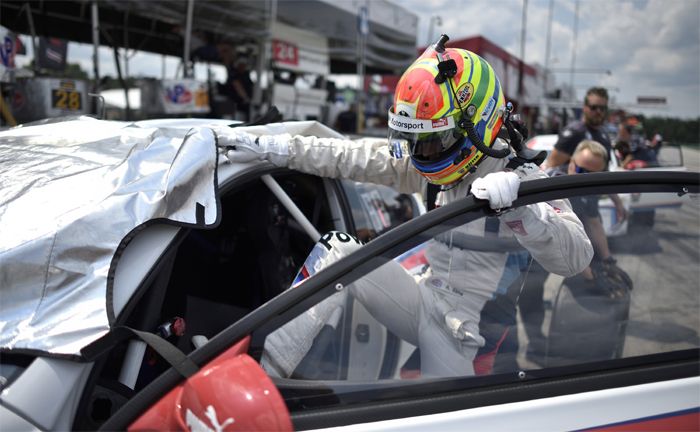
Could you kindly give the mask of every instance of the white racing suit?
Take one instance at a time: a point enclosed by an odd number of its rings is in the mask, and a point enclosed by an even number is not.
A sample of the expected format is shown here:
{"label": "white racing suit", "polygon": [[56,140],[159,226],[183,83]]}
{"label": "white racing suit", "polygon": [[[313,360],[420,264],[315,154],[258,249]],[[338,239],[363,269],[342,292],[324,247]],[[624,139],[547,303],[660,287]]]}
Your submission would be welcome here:
{"label": "white racing suit", "polygon": [[[438,239],[429,241],[426,256],[431,268],[430,276],[417,283],[397,261],[390,262],[352,284],[349,290],[369,311],[380,322],[396,335],[420,348],[422,376],[461,376],[474,374],[472,361],[485,340],[479,333],[480,313],[485,303],[494,295],[504,270],[507,254],[499,252],[478,252],[449,245],[450,232]],[[397,159],[390,155],[385,140],[375,139],[349,140],[296,136],[290,139],[287,167],[320,176],[383,184],[394,188],[402,193],[425,192],[426,181],[413,167],[409,158]],[[514,237],[549,272],[569,277],[578,273],[590,263],[593,253],[590,242],[578,217],[573,213],[567,200],[557,200],[523,207],[501,214],[499,237]],[[439,193],[437,205],[443,205],[467,195],[472,181],[489,173],[503,171],[510,158],[499,159],[485,157],[475,172],[465,177],[456,187]],[[299,332],[302,319],[290,321],[283,332],[287,335],[271,339],[269,346],[283,344],[290,346],[299,345]],[[548,176],[536,166],[530,163],[515,170],[522,182]],[[484,237],[485,220],[482,218],[455,229],[470,235]],[[295,362],[288,358],[287,375]],[[508,145],[497,140],[495,149]],[[284,347],[277,345],[275,352],[284,352]]]}

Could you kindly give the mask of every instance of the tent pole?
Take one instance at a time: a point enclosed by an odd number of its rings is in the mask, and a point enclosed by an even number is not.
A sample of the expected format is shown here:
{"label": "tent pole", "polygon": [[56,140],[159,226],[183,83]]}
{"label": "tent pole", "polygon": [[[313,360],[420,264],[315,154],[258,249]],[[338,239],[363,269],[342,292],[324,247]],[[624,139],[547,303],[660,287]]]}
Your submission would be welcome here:
{"label": "tent pole", "polygon": [[[277,0],[271,0],[266,4],[268,11],[267,34],[265,38],[259,40],[258,47],[258,54],[256,68],[256,72],[257,78],[253,90],[253,102],[249,108],[248,118],[251,120],[261,114],[262,102],[262,81],[263,73],[270,71],[264,67],[269,63],[267,58],[269,47],[271,42],[273,27],[276,20],[277,12]],[[272,88],[272,78],[266,80],[268,88]]]}
{"label": "tent pole", "polygon": [[[93,89],[93,93],[99,94],[99,85],[100,81],[99,66],[99,58],[98,54],[99,48],[99,23],[98,6],[97,1],[93,1],[91,5],[93,49],[93,70],[94,74]],[[97,113],[97,100],[95,97],[94,102],[93,112]]]}
{"label": "tent pole", "polygon": [[27,18],[30,31],[32,44],[34,61],[33,66],[34,72],[38,71],[38,52],[37,37],[35,28],[31,9],[31,5],[27,3],[23,6],[26,7]]}
{"label": "tent pole", "polygon": [[193,74],[190,65],[190,58],[191,40],[192,26],[193,16],[194,0],[188,0],[187,5],[186,27],[185,31],[183,61],[184,61],[183,78],[191,78]]}
{"label": "tent pole", "polygon": [[[129,27],[128,20],[130,9],[130,5],[124,15],[123,37],[124,51],[123,59],[124,67],[124,78],[127,79],[129,78],[129,57],[128,53],[129,49]],[[127,100],[127,107],[128,105],[128,98]]]}

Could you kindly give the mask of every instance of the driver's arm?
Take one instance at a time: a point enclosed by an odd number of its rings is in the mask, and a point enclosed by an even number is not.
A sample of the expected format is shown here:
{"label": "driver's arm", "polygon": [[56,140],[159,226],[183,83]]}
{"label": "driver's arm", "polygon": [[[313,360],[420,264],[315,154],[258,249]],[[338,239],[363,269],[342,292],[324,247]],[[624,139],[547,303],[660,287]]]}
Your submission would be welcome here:
{"label": "driver's arm", "polygon": [[422,192],[426,181],[413,167],[407,154],[400,158],[391,157],[388,144],[386,139],[372,138],[365,138],[354,140],[331,138],[322,138],[311,136],[297,136],[291,138],[289,142],[289,158],[287,166],[295,170],[324,177],[349,179],[355,181],[376,183],[392,187],[401,193]]}
{"label": "driver's arm", "polygon": [[617,219],[620,221],[624,221],[628,217],[627,211],[621,199],[618,194],[610,194],[609,197],[613,202],[615,206]]}
{"label": "driver's arm", "polygon": [[[572,276],[581,272],[589,265],[593,256],[593,249],[581,221],[572,209],[569,201],[564,199],[532,204],[504,213],[501,217],[514,234],[519,243],[529,251],[535,259],[549,272],[564,276]],[[527,168],[522,167],[515,171],[524,171],[523,181],[548,176],[536,167]]]}

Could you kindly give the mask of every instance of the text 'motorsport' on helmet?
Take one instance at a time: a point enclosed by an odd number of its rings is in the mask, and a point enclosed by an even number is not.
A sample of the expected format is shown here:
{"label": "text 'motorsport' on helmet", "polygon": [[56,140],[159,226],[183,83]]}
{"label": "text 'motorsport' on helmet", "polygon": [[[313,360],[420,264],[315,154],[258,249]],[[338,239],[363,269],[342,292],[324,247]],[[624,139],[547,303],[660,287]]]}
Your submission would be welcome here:
{"label": "text 'motorsport' on helmet", "polygon": [[441,61],[432,45],[404,72],[396,88],[394,105],[389,112],[389,144],[394,148],[405,147],[417,171],[433,184],[446,185],[459,180],[475,168],[485,155],[478,149],[467,135],[464,120],[472,122],[477,136],[489,148],[494,142],[503,122],[502,116],[505,106],[505,97],[499,81],[492,67],[482,58],[468,50],[448,48],[441,52],[442,60],[455,60],[456,72],[454,76],[438,84],[435,78]]}

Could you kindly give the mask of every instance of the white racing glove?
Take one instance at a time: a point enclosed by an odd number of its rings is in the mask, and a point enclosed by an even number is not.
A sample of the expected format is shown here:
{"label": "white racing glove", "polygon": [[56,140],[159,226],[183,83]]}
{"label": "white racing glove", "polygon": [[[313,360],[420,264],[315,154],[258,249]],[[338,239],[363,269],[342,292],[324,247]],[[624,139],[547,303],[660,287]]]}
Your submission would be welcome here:
{"label": "white racing glove", "polygon": [[488,200],[491,208],[495,210],[510,207],[512,203],[517,197],[520,181],[520,177],[514,172],[499,171],[499,172],[490,173],[483,177],[475,179],[471,186],[471,192],[476,198]]}
{"label": "white racing glove", "polygon": [[255,136],[249,133],[229,128],[217,128],[213,130],[217,136],[219,149],[231,163],[243,163],[258,160],[267,160],[278,166],[286,166],[289,153],[289,142],[292,137],[288,134]]}

